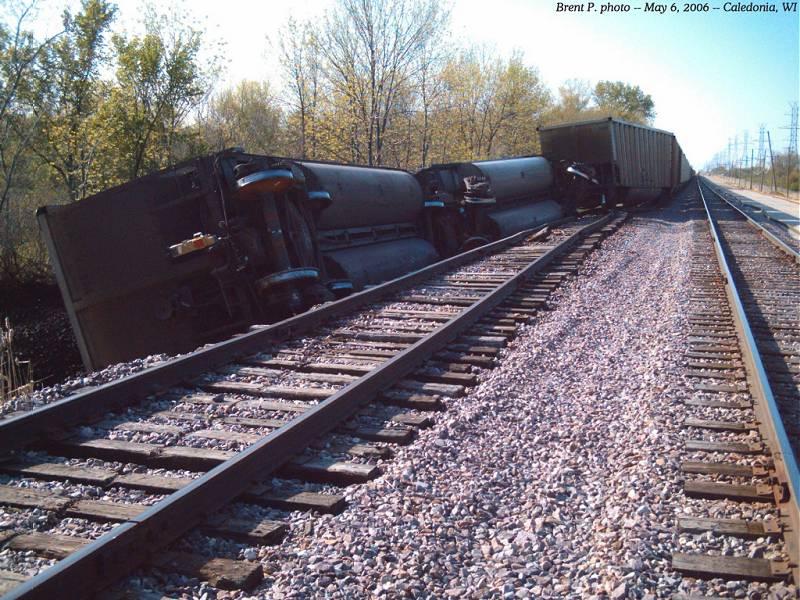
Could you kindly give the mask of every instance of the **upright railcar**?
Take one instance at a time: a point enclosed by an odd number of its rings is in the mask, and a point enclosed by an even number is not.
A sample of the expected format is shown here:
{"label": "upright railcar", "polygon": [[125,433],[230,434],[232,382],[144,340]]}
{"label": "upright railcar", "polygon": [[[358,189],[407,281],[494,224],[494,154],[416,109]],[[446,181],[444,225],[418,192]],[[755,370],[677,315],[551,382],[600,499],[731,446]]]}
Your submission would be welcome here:
{"label": "upright railcar", "polygon": [[680,186],[686,183],[694,176],[694,172],[689,163],[680,145],[674,136],[673,140],[672,163],[671,167],[672,171],[673,189],[676,189]]}
{"label": "upright railcar", "polygon": [[677,148],[676,152],[679,153],[679,162],[676,186],[677,187],[685,184],[694,177],[695,173],[694,169],[691,166],[686,156],[682,150],[676,139],[675,144]]}
{"label": "upright railcar", "polygon": [[542,127],[538,129],[543,155],[552,161],[571,160],[592,166],[599,184],[594,192],[601,203],[631,205],[653,200],[675,188],[675,172],[673,156],[674,134],[665,131],[612,118],[595,120]]}

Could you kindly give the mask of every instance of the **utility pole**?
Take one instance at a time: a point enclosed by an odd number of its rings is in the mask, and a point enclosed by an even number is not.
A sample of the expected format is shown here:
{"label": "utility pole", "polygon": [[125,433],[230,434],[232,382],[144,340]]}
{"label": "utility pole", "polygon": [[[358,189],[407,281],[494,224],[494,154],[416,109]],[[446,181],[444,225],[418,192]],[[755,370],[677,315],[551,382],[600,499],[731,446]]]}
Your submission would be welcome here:
{"label": "utility pole", "polygon": [[771,143],[771,137],[769,131],[767,131],[767,137],[770,156],[770,169],[772,173],[772,188],[773,192],[777,192],[776,175],[774,165],[774,158]]}
{"label": "utility pole", "polygon": [[751,149],[750,166],[749,175],[750,173],[750,188],[748,189],[752,190],[753,188],[753,177],[754,153],[754,149]]}
{"label": "utility pole", "polygon": [[766,154],[765,141],[765,125],[761,123],[759,130],[759,137],[758,156],[760,167],[760,191],[763,192],[763,189]]}
{"label": "utility pole", "polygon": [[743,151],[742,156],[746,163],[746,160],[748,155],[749,141],[749,130],[745,130],[743,136]]}
{"label": "utility pole", "polygon": [[789,141],[787,151],[786,182],[786,195],[789,199],[790,191],[789,187],[790,181],[790,177],[795,157],[798,151],[798,102],[790,103],[790,118],[790,125],[782,129],[789,129]]}
{"label": "utility pole", "polygon": [[727,162],[727,175],[730,176],[732,168],[731,157],[731,138],[728,139]]}
{"label": "utility pole", "polygon": [[741,180],[740,187],[743,187],[746,179],[747,159],[748,155],[749,139],[749,130],[745,130],[743,137],[743,145],[742,162],[744,165],[744,169],[741,169],[740,172]]}

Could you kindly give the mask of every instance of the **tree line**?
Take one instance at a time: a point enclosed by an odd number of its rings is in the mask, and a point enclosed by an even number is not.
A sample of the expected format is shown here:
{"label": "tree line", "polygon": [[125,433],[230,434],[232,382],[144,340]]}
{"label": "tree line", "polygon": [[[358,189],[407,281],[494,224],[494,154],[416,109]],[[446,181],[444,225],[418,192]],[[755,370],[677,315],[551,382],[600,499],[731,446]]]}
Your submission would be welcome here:
{"label": "tree line", "polygon": [[624,82],[567,80],[555,93],[546,86],[538,72],[519,52],[502,59],[483,47],[450,45],[449,13],[435,0],[339,0],[320,20],[286,23],[274,42],[282,64],[282,87],[276,90],[265,81],[245,81],[213,93],[221,73],[222,53],[201,30],[150,7],[144,11],[142,33],[130,36],[113,31],[118,8],[107,0],[82,0],[77,12],[64,12],[61,30],[46,39],[32,33],[35,5],[29,0],[7,0],[9,18],[0,25],[0,278],[6,281],[48,276],[46,259],[33,216],[35,206],[72,202],[189,157],[237,145],[255,153],[417,169],[432,163],[537,153],[536,127],[552,123],[610,115],[641,123],[651,123],[655,115],[652,98],[636,86]]}

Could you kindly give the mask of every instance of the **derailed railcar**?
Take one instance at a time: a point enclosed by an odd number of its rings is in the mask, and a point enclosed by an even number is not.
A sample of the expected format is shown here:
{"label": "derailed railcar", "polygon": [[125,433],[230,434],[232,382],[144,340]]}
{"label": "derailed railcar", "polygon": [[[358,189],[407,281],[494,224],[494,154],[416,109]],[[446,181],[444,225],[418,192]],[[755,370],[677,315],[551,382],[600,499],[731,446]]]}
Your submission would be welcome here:
{"label": "derailed railcar", "polygon": [[329,287],[339,294],[380,282],[427,265],[439,258],[435,249],[421,234],[426,205],[420,188],[412,173],[399,169],[346,165],[316,161],[293,161],[304,171],[309,197],[320,199],[327,204],[317,212],[316,230]]}
{"label": "derailed railcar", "polygon": [[346,291],[382,281],[435,261],[438,257],[432,246],[420,237],[415,219],[422,216],[423,198],[412,175],[392,169],[368,169],[259,156],[231,150],[189,161],[138,179],[70,205],[43,207],[37,214],[85,366],[91,369],[153,353],[177,353],[191,350],[204,343],[224,339],[254,323],[273,322]]}
{"label": "derailed railcar", "polygon": [[450,255],[458,249],[472,247],[510,235],[560,218],[572,210],[582,194],[581,184],[591,179],[569,162],[553,163],[540,155],[501,159],[454,163],[436,164],[422,170],[416,174],[426,198],[426,206],[440,205],[441,216],[433,221],[434,230],[431,235],[441,253]]}
{"label": "derailed railcar", "polygon": [[38,218],[86,368],[91,369],[155,352],[178,353],[226,336],[271,313],[279,313],[301,301],[300,294],[317,283],[319,257],[312,217],[297,183],[302,182],[302,171],[282,160],[248,155],[240,152],[227,152],[192,160],[105,191],[74,204],[39,208]]}
{"label": "derailed railcar", "polygon": [[599,202],[614,205],[619,203],[630,205],[653,200],[672,190],[675,184],[675,169],[673,157],[674,134],[665,131],[612,118],[542,127],[538,129],[543,155],[552,161],[572,160],[591,166],[599,183],[595,190]]}
{"label": "derailed railcar", "polygon": [[90,369],[152,353],[178,353],[230,336],[253,324],[277,321],[312,305],[406,273],[467,248],[473,247],[602,203],[635,202],[668,191],[694,174],[673,135],[611,119],[541,129],[545,155],[433,165],[414,174],[401,170],[252,155],[236,149],[192,160],[119,186],[72,205],[41,208],[38,215],[57,278],[86,367]]}

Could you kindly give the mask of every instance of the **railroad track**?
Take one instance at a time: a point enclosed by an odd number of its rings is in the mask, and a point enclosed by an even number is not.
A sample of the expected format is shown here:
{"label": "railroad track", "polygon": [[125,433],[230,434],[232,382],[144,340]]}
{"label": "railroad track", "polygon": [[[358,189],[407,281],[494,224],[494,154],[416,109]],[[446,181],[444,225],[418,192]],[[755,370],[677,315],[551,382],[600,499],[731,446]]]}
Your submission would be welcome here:
{"label": "railroad track", "polygon": [[[379,463],[391,456],[391,445],[410,441],[416,428],[429,424],[431,411],[440,409],[474,383],[480,370],[488,368],[517,327],[544,307],[547,297],[593,248],[625,218],[622,214],[561,224],[560,229],[525,232],[447,260],[407,276],[268,327],[261,327],[241,336],[15,417],[0,422],[1,513],[7,523],[0,536],[6,555],[24,556],[39,574],[31,578],[12,571],[0,571],[0,588],[11,598],[83,598],[105,588],[145,563],[208,582],[213,586],[232,589],[253,587],[262,577],[259,562],[164,550],[190,530],[247,545],[277,543],[287,529],[271,509],[337,512],[345,508],[342,494],[324,484],[344,485],[366,481],[380,474]],[[233,501],[250,507],[245,517],[230,508]]]}
{"label": "railroad track", "polygon": [[782,221],[775,219],[766,211],[747,202],[747,198],[720,186],[704,178],[702,181],[706,189],[709,189],[713,197],[719,198],[725,202],[731,207],[742,214],[746,219],[761,229],[763,235],[779,247],[787,246],[790,254],[800,252],[800,240],[792,236],[786,224]]}
{"label": "railroad track", "polygon": [[[797,254],[702,181],[698,183],[705,221],[698,219],[693,248],[691,302],[685,376],[690,393],[687,406],[693,415],[685,420],[687,460],[680,465],[685,477],[685,496],[707,500],[712,519],[691,514],[679,515],[677,521],[680,534],[709,534],[707,553],[673,553],[672,568],[691,577],[768,581],[800,580],[800,518],[798,508],[800,484],[797,462],[800,427],[800,324],[797,319],[800,302],[800,271]],[[759,556],[761,551],[738,557],[727,542],[709,541],[715,538],[782,539],[782,553],[768,557]],[[742,503],[732,510],[731,502]]]}
{"label": "railroad track", "polygon": [[712,195],[705,195],[709,208],[716,219],[723,247],[729,257],[729,265],[770,384],[796,458],[800,455],[800,369],[800,254],[729,201],[715,189],[706,187]]}

